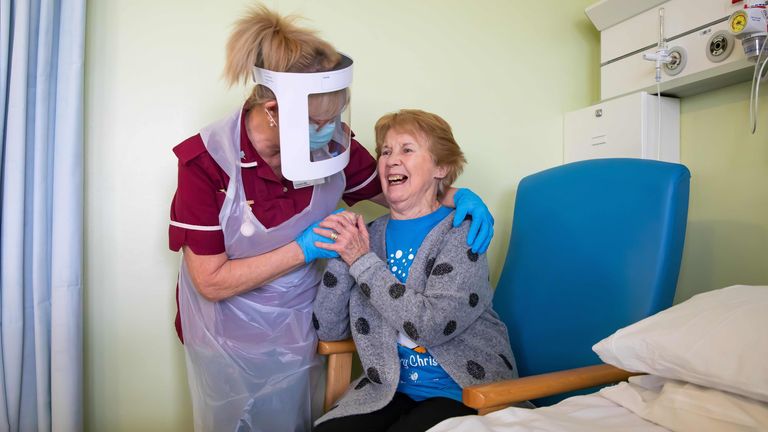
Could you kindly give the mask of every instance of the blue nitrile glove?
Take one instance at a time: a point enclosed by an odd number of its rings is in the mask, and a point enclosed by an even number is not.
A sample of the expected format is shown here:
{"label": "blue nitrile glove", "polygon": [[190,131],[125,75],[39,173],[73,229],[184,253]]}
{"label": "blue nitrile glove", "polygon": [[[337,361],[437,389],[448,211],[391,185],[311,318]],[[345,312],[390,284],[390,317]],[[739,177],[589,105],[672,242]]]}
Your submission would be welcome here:
{"label": "blue nitrile glove", "polygon": [[[320,248],[315,245],[316,241],[327,243],[334,243],[331,239],[318,234],[313,231],[314,228],[319,228],[320,221],[314,223],[300,233],[295,240],[301,249],[304,255],[306,263],[310,263],[316,259],[325,258],[338,258],[339,256],[337,252]],[[334,214],[343,211],[343,209],[338,209],[332,213]]]}
{"label": "blue nitrile glove", "polygon": [[467,216],[471,216],[471,223],[467,239],[467,243],[471,248],[472,252],[481,254],[486,252],[493,236],[493,230],[494,220],[489,210],[480,197],[470,190],[465,188],[459,188],[454,195],[454,202],[456,210],[453,225],[454,227],[458,227]]}

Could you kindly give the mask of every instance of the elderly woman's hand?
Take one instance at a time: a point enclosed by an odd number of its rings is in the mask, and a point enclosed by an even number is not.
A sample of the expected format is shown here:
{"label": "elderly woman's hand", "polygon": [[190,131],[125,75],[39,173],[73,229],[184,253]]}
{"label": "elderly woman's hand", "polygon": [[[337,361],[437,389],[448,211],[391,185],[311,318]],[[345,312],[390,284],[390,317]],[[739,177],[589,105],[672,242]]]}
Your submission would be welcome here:
{"label": "elderly woman's hand", "polygon": [[369,235],[362,216],[351,212],[346,211],[340,213],[329,215],[318,225],[326,230],[314,229],[317,233],[333,239],[334,243],[315,242],[317,247],[337,252],[342,259],[349,265],[352,265],[356,260],[370,251],[369,240]]}

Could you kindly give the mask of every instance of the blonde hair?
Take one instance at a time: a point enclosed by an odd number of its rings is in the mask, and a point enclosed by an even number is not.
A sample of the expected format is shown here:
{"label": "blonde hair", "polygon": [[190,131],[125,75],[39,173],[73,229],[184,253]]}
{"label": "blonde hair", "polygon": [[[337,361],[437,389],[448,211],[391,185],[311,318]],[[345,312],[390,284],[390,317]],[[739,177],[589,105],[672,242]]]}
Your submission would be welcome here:
{"label": "blonde hair", "polygon": [[[249,82],[253,66],[279,72],[319,72],[333,69],[340,62],[341,57],[331,44],[319,38],[314,31],[294,24],[300,18],[294,15],[283,17],[262,5],[258,5],[249,10],[245,16],[237,21],[226,45],[226,62],[223,74],[230,85]],[[244,107],[249,109],[256,105],[275,99],[274,93],[265,86],[256,84]]]}
{"label": "blonde hair", "polygon": [[437,166],[446,168],[447,172],[445,177],[439,183],[438,197],[442,196],[458,177],[462,173],[466,160],[464,155],[453,135],[451,127],[445,120],[438,115],[421,110],[413,109],[403,109],[394,113],[390,113],[383,116],[377,121],[375,126],[376,152],[377,158],[381,156],[382,147],[388,132],[392,130],[403,133],[409,133],[415,136],[423,137],[426,141],[434,162]]}
{"label": "blonde hair", "polygon": [[330,119],[338,115],[346,106],[349,102],[349,93],[346,88],[340,90],[328,93],[314,94],[309,95],[308,102],[308,107],[310,116],[314,116],[324,120]]}

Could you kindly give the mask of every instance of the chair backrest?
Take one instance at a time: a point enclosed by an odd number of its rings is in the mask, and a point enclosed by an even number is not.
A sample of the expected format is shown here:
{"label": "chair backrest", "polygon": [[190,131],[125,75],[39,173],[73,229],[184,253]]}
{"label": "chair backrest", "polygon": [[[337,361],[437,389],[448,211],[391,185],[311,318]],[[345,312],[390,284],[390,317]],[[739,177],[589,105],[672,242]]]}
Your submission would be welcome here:
{"label": "chair backrest", "polygon": [[680,267],[687,217],[690,173],[684,165],[638,159],[596,159],[566,164],[525,177],[520,183],[516,198],[512,231],[506,260],[494,299],[494,307],[508,327],[520,377],[601,363],[591,349],[592,345],[619,329],[670,306],[673,300]]}

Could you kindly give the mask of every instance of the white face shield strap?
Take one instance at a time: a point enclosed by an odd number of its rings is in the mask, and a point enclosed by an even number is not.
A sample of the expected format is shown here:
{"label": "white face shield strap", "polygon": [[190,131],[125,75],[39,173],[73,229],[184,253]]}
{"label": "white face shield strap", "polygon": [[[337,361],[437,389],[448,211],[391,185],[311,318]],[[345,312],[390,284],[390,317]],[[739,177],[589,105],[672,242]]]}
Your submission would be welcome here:
{"label": "white face shield strap", "polygon": [[288,180],[310,184],[322,182],[323,179],[344,169],[349,162],[349,149],[351,138],[349,101],[350,97],[349,88],[352,81],[352,59],[342,54],[342,59],[338,67],[331,71],[312,73],[299,73],[279,72],[253,67],[253,81],[270,89],[275,95],[278,104],[279,120],[279,129],[282,173]]}

